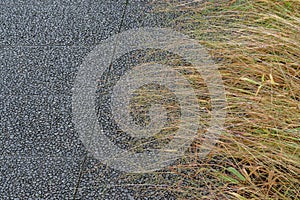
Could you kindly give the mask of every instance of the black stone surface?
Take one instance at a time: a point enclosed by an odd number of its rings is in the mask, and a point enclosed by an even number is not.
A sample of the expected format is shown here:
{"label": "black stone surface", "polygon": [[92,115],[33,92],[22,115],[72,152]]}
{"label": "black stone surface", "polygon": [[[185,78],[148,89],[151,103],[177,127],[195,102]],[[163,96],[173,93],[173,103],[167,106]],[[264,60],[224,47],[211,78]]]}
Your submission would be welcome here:
{"label": "black stone surface", "polygon": [[101,164],[90,156],[81,142],[72,122],[72,87],[78,68],[87,54],[98,44],[103,40],[121,31],[144,26],[154,26],[161,25],[161,20],[150,14],[150,8],[146,1],[133,0],[103,1],[81,0],[74,1],[68,0],[18,0],[14,1],[6,0],[0,0],[0,143],[0,199],[134,199],[173,199],[167,194],[160,196],[150,188],[141,196],[136,188],[120,182],[121,173]]}

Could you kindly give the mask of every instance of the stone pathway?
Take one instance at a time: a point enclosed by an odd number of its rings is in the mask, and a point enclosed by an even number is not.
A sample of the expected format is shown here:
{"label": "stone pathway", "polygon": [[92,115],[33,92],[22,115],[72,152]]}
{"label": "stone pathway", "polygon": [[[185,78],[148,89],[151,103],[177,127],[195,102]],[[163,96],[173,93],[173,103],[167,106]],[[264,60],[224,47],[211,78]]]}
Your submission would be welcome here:
{"label": "stone pathway", "polygon": [[[14,1],[6,0],[0,0],[0,7],[0,126],[0,199],[142,199],[148,199],[139,196],[132,188],[124,187],[118,183],[119,172],[100,165],[98,161],[89,156],[84,146],[81,142],[72,122],[72,87],[78,68],[87,54],[98,44],[103,40],[122,31],[144,26],[156,26],[161,22],[148,15],[149,9],[146,2],[137,0],[102,1],[82,0],[75,1],[65,0],[18,0]],[[152,194],[152,199],[168,198]]]}

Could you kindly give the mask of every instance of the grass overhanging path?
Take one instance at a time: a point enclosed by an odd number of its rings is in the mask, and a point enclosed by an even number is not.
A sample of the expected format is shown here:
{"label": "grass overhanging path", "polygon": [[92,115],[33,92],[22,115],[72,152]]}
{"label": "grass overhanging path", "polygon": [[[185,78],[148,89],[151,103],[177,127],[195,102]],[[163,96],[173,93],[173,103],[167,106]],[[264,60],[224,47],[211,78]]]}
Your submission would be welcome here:
{"label": "grass overhanging path", "polygon": [[[138,193],[138,198],[159,194],[167,198],[186,199],[284,199],[292,200],[300,199],[300,69],[300,0],[190,0],[184,1],[164,0],[156,1],[152,1],[154,15],[171,16],[167,26],[186,34],[197,40],[206,48],[218,67],[225,85],[227,101],[227,115],[224,132],[220,136],[212,150],[204,159],[199,159],[198,153],[201,148],[201,131],[198,139],[194,142],[184,158],[180,160],[174,165],[162,170],[147,174],[126,174],[120,178]],[[141,54],[143,59],[163,63],[173,67],[180,72],[183,72],[195,90],[199,92],[199,103],[204,110],[210,111],[210,100],[204,82],[192,67],[174,55],[169,55],[167,60],[159,60],[165,57],[165,52],[153,52],[154,56]],[[133,101],[133,109],[148,108],[151,102],[159,102],[163,99],[160,95],[173,96],[167,91],[159,91],[156,87],[141,88]],[[163,102],[170,104],[165,107],[174,119],[166,129],[155,138],[163,144],[168,140],[169,133],[177,129],[178,107],[175,102]],[[147,121],[146,112],[142,110],[134,117]],[[144,144],[133,144],[136,151],[141,151]],[[205,115],[204,120],[198,123],[205,123]],[[158,60],[150,60],[157,57]]]}
{"label": "grass overhanging path", "polygon": [[[163,0],[158,2],[154,1],[157,13],[172,13],[177,17],[169,22],[171,27],[195,38],[208,49],[219,68],[225,84],[228,104],[227,110],[226,129],[219,140],[216,146],[205,160],[197,160],[197,156],[188,158],[188,162],[171,167],[170,171],[177,174],[183,178],[174,183],[170,183],[168,190],[173,192],[180,199],[222,199],[226,198],[243,199],[300,199],[300,151],[300,41],[300,0],[251,0],[198,1],[188,2]],[[201,145],[194,143],[194,148],[201,147]]]}

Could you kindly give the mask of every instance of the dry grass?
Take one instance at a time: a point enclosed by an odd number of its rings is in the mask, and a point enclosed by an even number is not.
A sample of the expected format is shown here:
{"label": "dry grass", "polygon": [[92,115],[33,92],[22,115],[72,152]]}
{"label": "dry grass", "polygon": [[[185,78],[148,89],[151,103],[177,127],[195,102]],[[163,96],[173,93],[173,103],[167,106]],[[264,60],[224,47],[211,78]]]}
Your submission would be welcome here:
{"label": "dry grass", "polygon": [[[192,36],[207,48],[220,69],[226,88],[228,105],[227,110],[226,131],[221,136],[216,146],[205,160],[199,160],[196,153],[170,168],[169,172],[179,175],[175,184],[173,178],[166,189],[174,194],[180,199],[225,199],[229,198],[240,199],[300,199],[300,158],[299,154],[300,142],[300,37],[300,0],[257,0],[247,1],[243,0],[223,1],[195,1],[188,3],[165,0],[155,4],[158,12],[169,13],[176,12],[177,18],[170,21],[170,25],[175,29]],[[200,142],[194,142],[193,149],[201,148]]]}

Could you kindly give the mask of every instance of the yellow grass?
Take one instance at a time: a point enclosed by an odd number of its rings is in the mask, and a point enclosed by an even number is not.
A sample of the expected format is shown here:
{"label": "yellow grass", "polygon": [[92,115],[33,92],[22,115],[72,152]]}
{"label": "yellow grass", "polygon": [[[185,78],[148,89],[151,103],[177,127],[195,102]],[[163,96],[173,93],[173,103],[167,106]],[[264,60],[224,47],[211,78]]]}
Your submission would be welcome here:
{"label": "yellow grass", "polygon": [[227,110],[226,129],[209,155],[205,159],[199,160],[195,149],[201,148],[201,141],[195,141],[191,150],[192,154],[177,165],[169,168],[167,173],[177,174],[179,178],[168,181],[164,179],[169,185],[166,189],[181,199],[300,199],[300,158],[299,154],[300,140],[300,11],[300,0],[257,0],[247,1],[243,0],[223,1],[195,1],[191,3],[163,0],[165,1],[154,2],[155,12],[166,13],[175,13],[178,17],[169,21],[171,27],[193,37],[206,47],[218,66],[225,84],[228,104]]}

